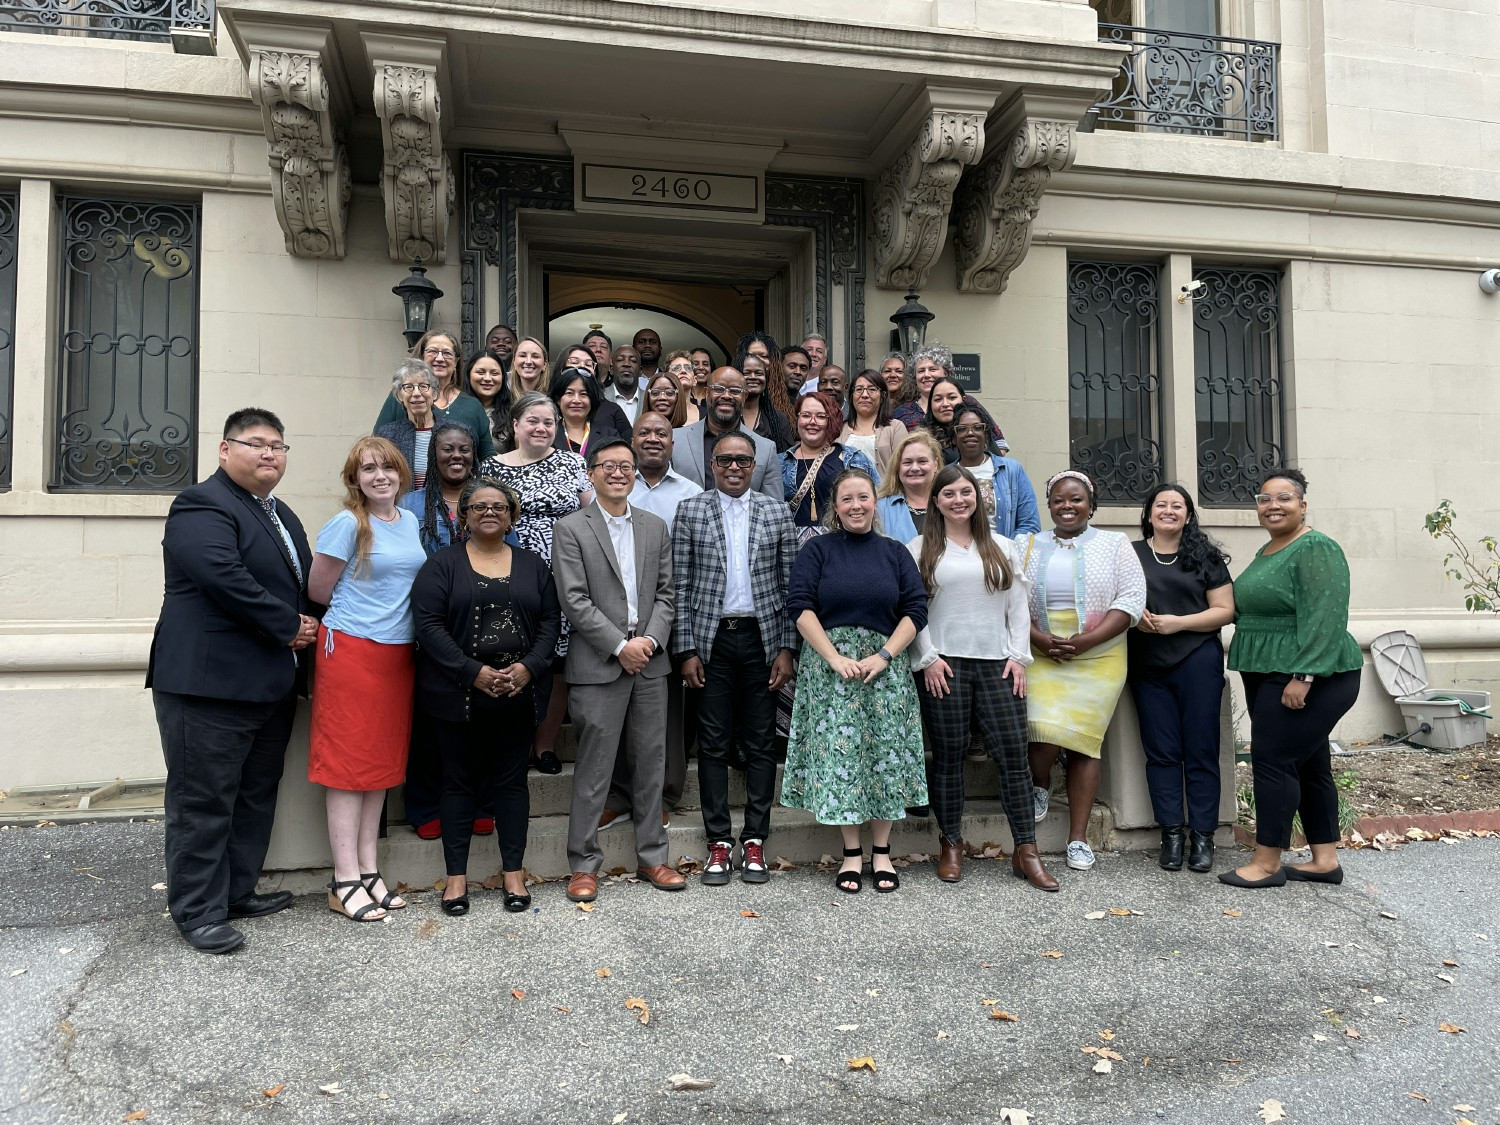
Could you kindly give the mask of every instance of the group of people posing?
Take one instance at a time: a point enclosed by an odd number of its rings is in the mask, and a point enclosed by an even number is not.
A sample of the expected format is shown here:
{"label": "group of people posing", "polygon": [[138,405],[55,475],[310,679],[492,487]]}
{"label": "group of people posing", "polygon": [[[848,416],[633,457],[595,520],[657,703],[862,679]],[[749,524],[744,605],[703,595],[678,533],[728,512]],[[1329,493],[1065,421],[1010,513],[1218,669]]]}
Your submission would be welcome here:
{"label": "group of people posing", "polygon": [[[695,742],[707,852],[702,883],[766,882],[772,805],[803,808],[843,833],[840,891],[897,890],[889,843],[893,822],[914,814],[936,819],[939,879],[962,878],[965,761],[976,752],[997,764],[1015,875],[1042,891],[1059,889],[1035,847],[1059,758],[1065,766],[1071,869],[1095,865],[1087,834],[1105,733],[1126,683],[1135,695],[1165,869],[1210,870],[1219,812],[1220,627],[1239,619],[1228,665],[1243,672],[1252,718],[1259,845],[1249,865],[1219,877],[1241,887],[1337,878],[1337,818],[1326,736],[1357,693],[1360,652],[1347,633],[1348,569],[1338,545],[1306,525],[1306,479],[1290,468],[1268,473],[1255,504],[1270,539],[1235,584],[1184,488],[1162,484],[1143,503],[1139,541],[1092,525],[1098,497],[1086,472],[1065,469],[1045,483],[1046,530],[1029,480],[988,412],[955,381],[946,348],[893,356],[848,382],[761,332],[744,337],[732,364],[716,367],[641,340],[619,350],[596,338],[565,351],[556,374],[541,343],[497,328],[467,366],[452,335],[431,332],[399,367],[373,435],[355,441],[343,470],[344,504],[308,547],[294,516],[270,496],[287,463],[281,423],[267,411],[239,411],[226,423],[219,474],[178,498],[166,530],[167,598],[153,651],[153,680],[168,762],[169,906],[190,943],[215,953],[243,939],[228,920],[281,908],[253,890],[270,825],[264,747],[289,734],[288,699],[314,653],[309,779],[325,786],[334,871],[329,908],[360,922],[406,906],[378,874],[376,850],[386,790],[404,781],[408,820],[445,849],[444,911],[465,914],[471,836],[498,831],[506,910],[526,910],[527,768],[557,773],[556,735],[569,712],[578,735],[568,832],[569,899],[588,902],[598,894],[599,832],[631,819],[641,880],[675,892],[687,879],[668,863],[667,832]],[[185,602],[198,600],[242,632],[234,652],[284,653],[273,682],[227,694],[165,676],[186,644]],[[180,776],[198,752],[191,729],[195,704],[236,753],[217,754],[228,799]],[[1314,851],[1311,865],[1281,867],[1296,811]],[[731,767],[745,771],[746,801],[737,837],[728,800]],[[189,553],[217,543],[213,564]]]}

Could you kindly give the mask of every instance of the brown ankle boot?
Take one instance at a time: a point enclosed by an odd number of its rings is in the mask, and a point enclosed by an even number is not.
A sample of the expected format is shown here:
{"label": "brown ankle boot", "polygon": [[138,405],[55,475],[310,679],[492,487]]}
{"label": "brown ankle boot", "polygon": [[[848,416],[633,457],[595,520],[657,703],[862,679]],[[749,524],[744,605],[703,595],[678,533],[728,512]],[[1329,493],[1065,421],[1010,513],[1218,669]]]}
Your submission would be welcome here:
{"label": "brown ankle boot", "polygon": [[963,851],[962,844],[950,842],[945,836],[940,836],[940,853],[936,870],[938,878],[943,881],[953,883],[960,881],[962,869]]}
{"label": "brown ankle boot", "polygon": [[1023,844],[1015,847],[1012,857],[1012,870],[1015,877],[1024,879],[1039,890],[1054,892],[1059,890],[1059,884],[1047,871],[1041,861],[1036,844]]}

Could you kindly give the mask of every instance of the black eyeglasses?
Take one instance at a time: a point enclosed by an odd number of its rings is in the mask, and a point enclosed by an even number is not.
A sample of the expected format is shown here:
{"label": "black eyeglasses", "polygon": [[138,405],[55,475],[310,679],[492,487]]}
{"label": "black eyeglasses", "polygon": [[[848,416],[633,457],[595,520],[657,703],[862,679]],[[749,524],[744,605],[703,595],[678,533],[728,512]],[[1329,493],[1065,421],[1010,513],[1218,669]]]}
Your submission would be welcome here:
{"label": "black eyeglasses", "polygon": [[468,506],[467,513],[477,515],[509,513],[510,509],[507,504],[499,503],[475,503]]}
{"label": "black eyeglasses", "polygon": [[276,443],[268,444],[260,442],[255,442],[225,437],[225,441],[241,445],[254,451],[258,454],[269,452],[278,457],[287,455],[291,447],[284,443]]}
{"label": "black eyeglasses", "polygon": [[756,460],[753,455],[743,454],[734,455],[724,454],[716,454],[713,458],[714,464],[721,467],[739,466],[743,468],[753,466]]}

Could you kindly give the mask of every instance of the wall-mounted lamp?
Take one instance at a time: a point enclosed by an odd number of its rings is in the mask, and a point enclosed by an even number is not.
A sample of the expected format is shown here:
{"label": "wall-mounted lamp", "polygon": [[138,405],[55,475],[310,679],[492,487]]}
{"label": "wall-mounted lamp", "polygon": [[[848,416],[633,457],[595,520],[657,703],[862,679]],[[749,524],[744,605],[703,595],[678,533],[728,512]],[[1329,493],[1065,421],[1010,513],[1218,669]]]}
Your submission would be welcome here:
{"label": "wall-mounted lamp", "polygon": [[432,307],[435,301],[443,296],[443,291],[425,276],[426,272],[421,263],[421,258],[416,258],[411,266],[409,275],[392,288],[392,292],[401,298],[403,304],[404,334],[410,348],[415,347],[420,338],[428,331]]}
{"label": "wall-mounted lamp", "polygon": [[913,354],[924,345],[927,325],[936,318],[934,314],[920,303],[918,295],[914,290],[909,290],[904,303],[890,319],[896,326],[895,334],[898,339],[897,350],[908,356]]}

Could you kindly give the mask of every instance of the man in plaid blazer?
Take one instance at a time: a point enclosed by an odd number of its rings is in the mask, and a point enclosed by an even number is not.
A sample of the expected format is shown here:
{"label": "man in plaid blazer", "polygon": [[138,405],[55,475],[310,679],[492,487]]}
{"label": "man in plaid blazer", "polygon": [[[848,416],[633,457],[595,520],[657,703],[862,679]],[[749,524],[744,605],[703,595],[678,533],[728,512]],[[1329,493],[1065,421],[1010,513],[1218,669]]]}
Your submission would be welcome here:
{"label": "man in plaid blazer", "polygon": [[701,881],[708,885],[726,885],[732,875],[734,842],[728,802],[730,749],[737,737],[744,756],[747,796],[741,843],[741,878],[751,884],[769,880],[763,849],[775,795],[776,762],[772,747],[776,694],[792,674],[796,632],[785,610],[785,599],[797,546],[796,528],[785,503],[750,489],[757,453],[752,439],[737,430],[720,435],[711,453],[715,489],[680,502],[673,528],[673,573],[677,607],[670,649],[681,662],[684,683],[703,690],[699,706],[699,770],[700,796],[709,850]]}

